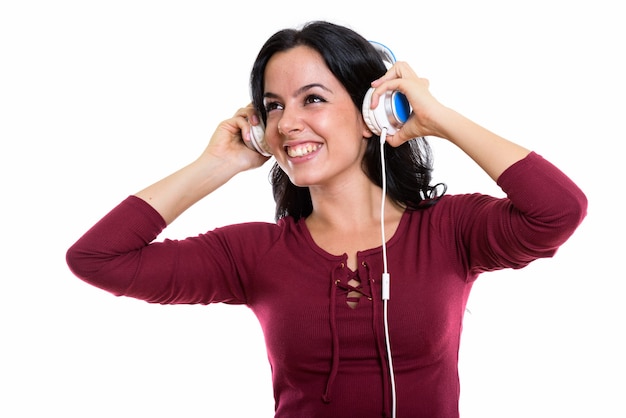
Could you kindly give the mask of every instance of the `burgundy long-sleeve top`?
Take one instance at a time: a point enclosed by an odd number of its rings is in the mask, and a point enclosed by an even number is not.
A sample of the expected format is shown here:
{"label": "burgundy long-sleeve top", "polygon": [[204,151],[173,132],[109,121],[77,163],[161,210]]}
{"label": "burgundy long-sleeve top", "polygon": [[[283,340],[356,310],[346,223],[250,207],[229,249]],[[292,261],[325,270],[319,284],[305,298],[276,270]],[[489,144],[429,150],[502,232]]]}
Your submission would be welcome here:
{"label": "burgundy long-sleeve top", "polygon": [[[275,223],[245,223],[222,227],[184,240],[155,240],[166,225],[162,217],[145,201],[131,195],[104,217],[68,250],[67,260],[72,272],[85,281],[113,293],[162,304],[205,304],[221,302],[247,305],[256,314],[263,331],[272,372],[276,417],[389,417],[392,400],[389,367],[386,355],[381,288],[383,268],[382,247],[360,250],[356,272],[346,266],[347,255],[331,255],[315,244],[303,219],[284,218]],[[534,152],[505,171],[497,182],[508,197],[498,198],[479,194],[447,195],[429,209],[405,211],[395,234],[386,244],[390,282],[388,318],[398,417],[458,418],[459,381],[458,376],[458,353],[463,316],[472,284],[480,273],[503,268],[521,268],[537,258],[553,256],[586,216],[586,196],[565,174]],[[358,291],[363,297],[350,298],[348,293]],[[348,305],[347,300],[356,301],[356,308]]]}

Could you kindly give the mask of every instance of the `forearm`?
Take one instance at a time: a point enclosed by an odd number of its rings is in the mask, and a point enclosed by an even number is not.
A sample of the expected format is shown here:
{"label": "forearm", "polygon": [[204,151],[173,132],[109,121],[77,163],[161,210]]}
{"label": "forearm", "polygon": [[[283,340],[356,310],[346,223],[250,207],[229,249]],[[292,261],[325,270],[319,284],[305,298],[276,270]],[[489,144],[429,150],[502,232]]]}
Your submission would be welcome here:
{"label": "forearm", "polygon": [[159,181],[138,192],[134,195],[150,204],[163,218],[168,225],[175,220],[180,214],[197,202],[224,184],[240,171],[231,163],[225,160],[205,155],[197,160]]}
{"label": "forearm", "polygon": [[501,137],[470,120],[457,112],[448,108],[442,107],[436,119],[446,122],[438,123],[438,130],[442,133],[438,135],[448,140],[460,148],[482,168],[493,180],[497,181],[501,174],[509,167],[529,154],[530,150]]}

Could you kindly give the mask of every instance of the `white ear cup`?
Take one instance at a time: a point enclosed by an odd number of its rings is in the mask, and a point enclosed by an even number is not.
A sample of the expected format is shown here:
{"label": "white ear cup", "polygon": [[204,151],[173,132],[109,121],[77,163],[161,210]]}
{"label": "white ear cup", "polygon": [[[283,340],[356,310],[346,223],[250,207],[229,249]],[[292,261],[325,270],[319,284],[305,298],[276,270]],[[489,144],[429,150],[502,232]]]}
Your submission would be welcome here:
{"label": "white ear cup", "polygon": [[367,126],[374,134],[379,135],[381,134],[382,130],[378,124],[376,119],[375,112],[371,107],[371,98],[374,88],[370,88],[366,93],[363,101],[362,108],[362,114],[365,122]]}
{"label": "white ear cup", "polygon": [[253,149],[263,155],[269,157],[273,154],[269,151],[269,147],[264,138],[264,134],[265,128],[262,120],[259,117],[259,125],[254,125],[250,124],[251,129],[250,134],[250,145],[252,145]]}
{"label": "white ear cup", "polygon": [[371,98],[375,88],[370,88],[365,95],[362,107],[362,112],[365,123],[372,132],[377,135],[381,135],[383,128],[387,128],[387,134],[392,135],[396,133],[408,119],[411,111],[408,101],[404,95],[398,91],[387,91],[384,95],[379,98],[379,102],[375,109],[371,109]]}

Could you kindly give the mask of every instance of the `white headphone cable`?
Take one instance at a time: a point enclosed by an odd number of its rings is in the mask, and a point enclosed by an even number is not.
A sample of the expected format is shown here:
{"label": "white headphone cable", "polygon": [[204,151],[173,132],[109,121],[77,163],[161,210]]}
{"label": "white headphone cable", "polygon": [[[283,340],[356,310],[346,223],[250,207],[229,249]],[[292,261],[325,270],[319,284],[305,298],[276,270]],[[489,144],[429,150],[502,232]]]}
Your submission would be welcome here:
{"label": "white headphone cable", "polygon": [[390,276],[388,272],[385,229],[385,220],[386,182],[386,169],[384,147],[386,142],[387,128],[383,127],[380,137],[381,172],[382,184],[381,213],[380,215],[382,240],[383,263],[382,284],[382,293],[384,317],[384,322],[386,349],[387,353],[392,396],[392,418],[396,418],[396,399],[395,378],[389,334],[388,317],[388,302],[390,295]]}

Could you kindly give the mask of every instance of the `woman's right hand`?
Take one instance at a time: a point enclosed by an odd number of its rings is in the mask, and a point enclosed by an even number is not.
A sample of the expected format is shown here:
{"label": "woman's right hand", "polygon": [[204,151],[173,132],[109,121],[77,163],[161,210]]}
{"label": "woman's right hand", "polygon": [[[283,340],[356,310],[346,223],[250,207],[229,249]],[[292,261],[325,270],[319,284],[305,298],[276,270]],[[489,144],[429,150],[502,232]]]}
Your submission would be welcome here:
{"label": "woman's right hand", "polygon": [[211,158],[217,158],[231,162],[242,171],[259,167],[265,163],[269,158],[264,156],[247,146],[243,141],[249,142],[250,138],[251,124],[257,125],[259,120],[253,105],[251,104],[239,109],[232,117],[219,123],[200,159]]}

